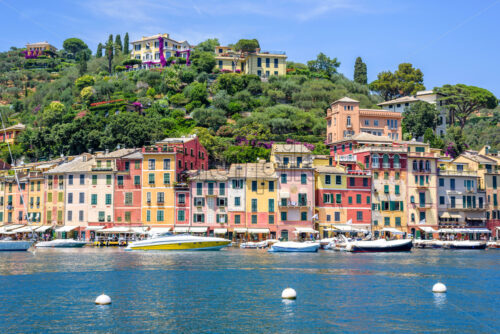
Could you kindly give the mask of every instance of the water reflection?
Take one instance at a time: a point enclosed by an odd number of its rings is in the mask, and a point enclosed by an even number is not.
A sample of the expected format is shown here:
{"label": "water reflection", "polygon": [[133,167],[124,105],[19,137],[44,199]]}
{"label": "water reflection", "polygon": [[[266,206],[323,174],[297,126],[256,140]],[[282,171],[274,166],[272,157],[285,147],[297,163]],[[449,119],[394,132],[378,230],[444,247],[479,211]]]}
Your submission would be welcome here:
{"label": "water reflection", "polygon": [[438,309],[443,309],[446,304],[447,300],[447,298],[446,293],[433,293],[434,303]]}

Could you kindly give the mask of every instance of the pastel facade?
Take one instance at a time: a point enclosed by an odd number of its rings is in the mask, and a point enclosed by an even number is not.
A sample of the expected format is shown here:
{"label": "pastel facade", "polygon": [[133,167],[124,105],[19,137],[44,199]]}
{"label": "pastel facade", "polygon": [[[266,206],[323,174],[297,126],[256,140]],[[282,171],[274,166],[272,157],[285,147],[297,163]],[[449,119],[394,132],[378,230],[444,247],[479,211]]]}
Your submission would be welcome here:
{"label": "pastel facade", "polygon": [[244,73],[245,74],[253,74],[263,78],[267,78],[271,76],[286,75],[286,63],[287,57],[285,52],[270,51],[266,51],[258,49],[254,52],[244,52],[236,51],[229,47],[218,46],[215,48],[216,60],[216,67],[221,70]]}
{"label": "pastel facade", "polygon": [[32,43],[27,43],[26,46],[26,50],[31,52],[32,51],[39,51],[41,52],[46,51],[50,51],[55,53],[57,50],[58,49],[46,41],[42,42]]}
{"label": "pastel facade", "polygon": [[[140,39],[132,42],[131,58],[140,60],[144,62],[151,62],[160,64],[160,53],[162,52],[165,59],[172,57],[181,57],[187,59],[189,54],[188,51],[193,47],[186,41],[178,41],[171,38],[169,34],[166,33],[162,34],[158,34],[151,36],[144,36]],[[161,41],[163,41],[163,45],[160,46]]]}
{"label": "pastel facade", "polygon": [[400,113],[374,109],[359,109],[359,101],[346,97],[332,103],[328,109],[326,118],[327,122],[327,144],[329,144],[360,133],[366,133],[381,136],[388,137],[394,140],[399,140],[402,138],[401,125],[402,116]]}
{"label": "pastel facade", "polygon": [[112,224],[114,221],[114,215],[113,202],[115,183],[114,177],[116,170],[115,160],[104,156],[96,156],[91,162],[91,167],[88,175],[89,189],[88,187],[89,200],[88,221],[89,225],[101,225]]}
{"label": "pastel facade", "polygon": [[[229,230],[229,234],[231,237],[239,235],[240,237],[244,237],[247,231],[246,208],[246,168],[245,164],[231,164],[228,175],[228,208]],[[243,232],[237,233],[238,230]]]}
{"label": "pastel facade", "polygon": [[114,207],[115,225],[132,226],[142,226],[142,213],[141,209],[142,199],[142,181],[143,154],[138,150],[124,150],[118,154],[112,153],[116,158],[116,169],[114,195]]}
{"label": "pastel facade", "polygon": [[0,142],[4,142],[6,143],[13,144],[18,136],[25,130],[25,125],[19,123],[19,124],[14,125],[6,128],[5,131],[1,131],[0,134]]}

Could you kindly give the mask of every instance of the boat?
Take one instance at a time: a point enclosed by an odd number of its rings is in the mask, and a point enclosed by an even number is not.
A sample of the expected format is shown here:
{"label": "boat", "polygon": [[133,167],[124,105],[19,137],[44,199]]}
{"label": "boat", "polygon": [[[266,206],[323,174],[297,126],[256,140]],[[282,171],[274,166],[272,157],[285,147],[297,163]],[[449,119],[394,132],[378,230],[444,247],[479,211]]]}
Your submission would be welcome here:
{"label": "boat", "polygon": [[259,242],[248,242],[240,244],[240,248],[247,249],[256,249],[265,248],[269,245],[268,244],[267,240]]}
{"label": "boat", "polygon": [[284,242],[278,242],[274,244],[270,247],[268,251],[271,252],[317,252],[320,247],[320,244],[311,242],[309,243],[303,243],[290,241],[286,241]]}
{"label": "boat", "polygon": [[49,241],[45,241],[39,242],[35,244],[35,247],[40,248],[80,248],[86,245],[87,244],[85,241],[81,241],[72,239],[56,239]]}
{"label": "boat", "polygon": [[397,252],[410,251],[413,246],[412,239],[397,239],[393,240],[379,239],[378,240],[362,241],[355,241],[347,243],[345,250],[351,252]]}
{"label": "boat", "polygon": [[176,235],[168,234],[164,234],[153,238],[130,243],[125,249],[128,250],[173,250],[171,251],[180,250],[219,250],[229,245],[231,241],[223,238],[213,237],[195,236],[187,234]]}
{"label": "boat", "polygon": [[5,240],[0,240],[0,251],[27,251],[30,247],[32,243],[31,241],[18,240],[14,240],[4,239]]}
{"label": "boat", "polygon": [[487,248],[496,248],[494,249],[500,248],[500,241],[496,240],[498,241],[491,241],[487,242]]}
{"label": "boat", "polygon": [[454,241],[449,244],[449,248],[452,249],[458,249],[465,250],[472,249],[470,250],[477,249],[486,249],[487,243],[484,241],[480,241],[465,240],[461,241]]}

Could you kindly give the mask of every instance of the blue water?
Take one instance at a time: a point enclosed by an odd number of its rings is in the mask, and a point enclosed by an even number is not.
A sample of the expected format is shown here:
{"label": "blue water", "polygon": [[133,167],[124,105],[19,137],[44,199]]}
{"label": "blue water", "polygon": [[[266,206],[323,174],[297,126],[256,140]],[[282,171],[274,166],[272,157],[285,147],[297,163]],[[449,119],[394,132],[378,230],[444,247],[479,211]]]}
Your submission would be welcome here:
{"label": "blue water", "polygon": [[[443,250],[415,250],[410,253],[386,254],[353,254],[327,251],[301,254],[271,253],[261,250],[228,249],[218,252],[190,252],[170,253],[126,252],[120,249],[54,249],[38,250],[34,253],[0,253],[0,332],[9,333],[240,333],[343,333],[407,332],[496,333],[500,327],[500,250],[473,251]],[[299,295],[296,301],[282,301],[280,292],[288,286],[293,287]],[[114,304],[107,306],[96,306],[93,300],[103,292],[110,296]],[[443,281],[449,289],[446,295],[436,295],[431,292],[432,284]]]}

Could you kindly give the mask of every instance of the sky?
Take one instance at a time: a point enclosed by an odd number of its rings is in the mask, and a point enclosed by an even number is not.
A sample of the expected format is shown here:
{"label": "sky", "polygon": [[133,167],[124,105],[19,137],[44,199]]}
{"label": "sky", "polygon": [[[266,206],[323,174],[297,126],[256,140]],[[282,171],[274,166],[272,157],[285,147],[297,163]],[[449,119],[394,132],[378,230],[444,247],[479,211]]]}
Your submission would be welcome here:
{"label": "sky", "polygon": [[169,33],[171,38],[196,44],[208,38],[218,38],[221,44],[235,43],[239,38],[257,38],[262,49],[285,51],[289,61],[306,63],[321,52],[340,61],[339,72],[352,79],[355,59],[360,56],[367,65],[369,82],[375,80],[379,71],[396,70],[399,63],[409,62],[424,72],[424,85],[429,89],[446,84],[462,83],[486,88],[500,98],[500,0],[450,1],[408,0],[246,0],[217,1],[213,0],[108,0],[62,1],[0,0],[0,51],[7,51],[11,46],[22,47],[28,42],[48,41],[59,49],[66,38],[77,37],[83,39],[95,53],[97,43],[106,41],[109,35],[130,33],[130,41],[159,33]]}

